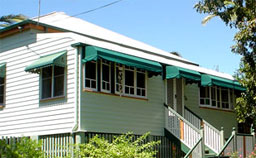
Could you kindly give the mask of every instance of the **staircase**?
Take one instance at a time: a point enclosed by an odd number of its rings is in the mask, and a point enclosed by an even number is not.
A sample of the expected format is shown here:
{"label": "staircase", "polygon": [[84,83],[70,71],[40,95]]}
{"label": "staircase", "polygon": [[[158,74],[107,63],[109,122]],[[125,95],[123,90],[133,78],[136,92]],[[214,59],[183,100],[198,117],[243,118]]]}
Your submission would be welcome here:
{"label": "staircase", "polygon": [[179,114],[174,110],[166,105],[165,109],[166,121],[165,126],[166,130],[181,141],[182,145],[182,149],[185,154],[186,152],[186,154],[185,158],[187,157],[191,158],[204,158],[216,156],[220,151],[224,144],[224,137],[223,132],[220,131],[215,128],[206,121],[199,117],[194,113],[188,109],[186,107],[184,113],[184,117]]}

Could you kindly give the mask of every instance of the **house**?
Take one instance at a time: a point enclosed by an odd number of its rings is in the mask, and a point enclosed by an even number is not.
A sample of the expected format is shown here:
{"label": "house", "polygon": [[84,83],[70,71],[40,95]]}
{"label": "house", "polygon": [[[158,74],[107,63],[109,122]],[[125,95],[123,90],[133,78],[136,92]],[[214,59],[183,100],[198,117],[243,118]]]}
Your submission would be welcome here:
{"label": "house", "polygon": [[190,152],[196,155],[195,157],[201,157],[206,149],[215,155],[219,153],[223,147],[226,139],[231,135],[232,127],[238,127],[233,109],[236,97],[244,90],[232,76],[204,68],[195,63],[180,57],[145,44],[74,17],[58,12],[54,12],[36,19],[27,20],[0,30],[0,136],[11,137],[29,136],[43,141],[43,148],[47,153],[47,157],[62,156],[63,150],[56,145],[64,146],[70,143],[83,143],[88,141],[93,135],[98,134],[109,140],[115,135],[133,131],[135,135],[140,135],[150,130],[153,140],[161,140],[158,157],[181,157]]}

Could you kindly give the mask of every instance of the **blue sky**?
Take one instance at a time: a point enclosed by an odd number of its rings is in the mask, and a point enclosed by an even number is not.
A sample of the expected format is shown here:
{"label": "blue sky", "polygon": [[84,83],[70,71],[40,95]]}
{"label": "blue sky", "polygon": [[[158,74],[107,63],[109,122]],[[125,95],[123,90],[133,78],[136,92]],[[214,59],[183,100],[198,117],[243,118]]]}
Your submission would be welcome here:
{"label": "blue sky", "polygon": [[[184,58],[197,63],[201,66],[211,69],[215,69],[218,67],[220,72],[224,72],[233,75],[234,71],[239,67],[240,56],[232,53],[229,47],[234,44],[233,37],[236,31],[230,29],[218,18],[212,19],[205,27],[200,23],[205,16],[198,13],[196,11],[193,7],[197,0],[180,0],[176,1],[172,0],[124,0],[116,4],[103,9],[86,14],[78,16],[80,18],[119,33],[167,51],[178,51]],[[74,15],[112,2],[115,0],[41,0],[41,15],[44,14],[55,11],[63,11],[70,15]],[[28,0],[24,1],[18,0],[1,0],[0,11],[0,15],[15,14],[19,14],[21,13],[30,17],[34,17],[38,15],[38,0]]]}

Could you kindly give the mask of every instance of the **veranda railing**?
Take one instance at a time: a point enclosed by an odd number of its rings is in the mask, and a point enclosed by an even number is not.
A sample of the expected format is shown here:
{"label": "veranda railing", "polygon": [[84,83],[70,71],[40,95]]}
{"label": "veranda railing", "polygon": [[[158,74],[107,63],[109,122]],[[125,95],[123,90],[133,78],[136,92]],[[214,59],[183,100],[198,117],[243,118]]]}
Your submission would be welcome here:
{"label": "veranda railing", "polygon": [[186,146],[190,148],[190,149],[194,147],[201,137],[200,132],[198,129],[183,117],[180,115],[175,111],[169,107],[167,107],[165,108],[166,118],[166,124],[165,126],[167,130],[183,142]]}
{"label": "veranda railing", "polygon": [[216,153],[216,154],[220,152],[221,148],[224,144],[224,137],[223,130],[220,131],[214,127],[206,121],[201,118],[186,107],[185,106],[184,115],[185,119],[187,120],[196,127],[198,128],[196,129],[200,129],[201,125],[203,127],[204,135],[204,142],[206,146],[207,146]]}

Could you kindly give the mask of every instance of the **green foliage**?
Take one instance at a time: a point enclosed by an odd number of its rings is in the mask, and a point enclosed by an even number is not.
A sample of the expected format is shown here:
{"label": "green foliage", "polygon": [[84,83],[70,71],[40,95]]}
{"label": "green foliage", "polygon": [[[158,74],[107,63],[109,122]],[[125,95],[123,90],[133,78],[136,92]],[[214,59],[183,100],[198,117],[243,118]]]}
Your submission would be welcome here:
{"label": "green foliage", "polygon": [[25,137],[22,138],[14,144],[10,144],[10,145],[5,142],[5,140],[0,140],[0,158],[2,155],[2,158],[39,158],[43,157],[43,153],[41,150],[41,143],[39,143],[35,140],[30,139]]}
{"label": "green foliage", "polygon": [[156,145],[160,144],[160,141],[156,142],[153,141],[145,143],[145,141],[149,135],[149,133],[147,133],[142,136],[138,138],[134,141],[134,137],[135,136],[130,133],[129,133],[115,137],[112,143],[109,142],[103,138],[99,138],[97,135],[90,140],[89,143],[85,144],[79,144],[77,149],[76,147],[76,154],[80,156],[79,157],[83,158],[87,157],[94,158],[152,158],[156,153],[157,152],[153,149]]}
{"label": "green foliage", "polygon": [[227,25],[231,28],[236,28],[237,32],[234,37],[234,40],[236,44],[231,47],[232,52],[242,55],[241,64],[240,68],[238,71],[237,76],[238,80],[247,90],[240,95],[242,96],[237,99],[237,104],[235,108],[238,117],[237,118],[239,122],[252,122],[256,125],[256,66],[256,1],[254,0],[200,0],[195,6],[196,10],[200,13],[208,14],[208,18],[203,21],[205,23],[213,17],[219,17]]}

